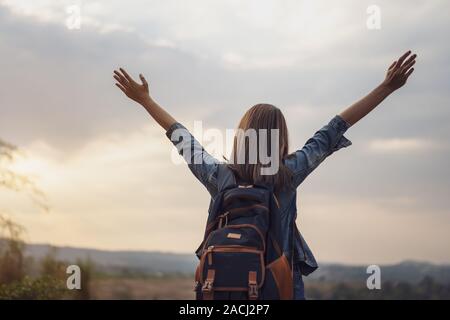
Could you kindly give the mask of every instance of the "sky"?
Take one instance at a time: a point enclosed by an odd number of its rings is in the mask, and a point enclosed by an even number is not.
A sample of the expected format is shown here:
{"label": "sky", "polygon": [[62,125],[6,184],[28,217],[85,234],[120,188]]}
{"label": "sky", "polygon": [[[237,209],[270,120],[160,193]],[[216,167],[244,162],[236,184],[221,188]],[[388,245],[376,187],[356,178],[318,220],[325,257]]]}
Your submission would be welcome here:
{"label": "sky", "polygon": [[[407,84],[345,134],[354,145],[333,154],[298,189],[298,225],[319,262],[334,262],[350,264],[384,264],[413,259],[450,264],[450,172],[448,160],[450,154],[449,63],[450,44],[443,38],[450,30],[449,1],[306,1],[232,0],[152,1],[0,0],[0,51],[1,55],[0,90],[0,138],[18,146],[22,153],[11,166],[17,172],[29,175],[47,195],[51,209],[48,213],[40,212],[25,195],[0,189],[0,208],[26,227],[26,241],[117,250],[154,250],[193,253],[202,238],[210,196],[184,165],[173,161],[173,146],[143,108],[129,100],[113,85],[112,70],[123,66],[134,76],[143,72],[149,83],[152,96],[180,122],[192,130],[195,121],[202,121],[204,129],[233,129],[246,109],[261,101],[277,105],[287,117],[292,152],[298,149],[317,130],[343,109],[369,92],[382,81],[386,69],[399,55],[410,49],[418,54],[416,69]],[[379,28],[370,28],[373,16],[372,5],[379,9]],[[80,25],[73,24],[73,6],[80,9]]]}

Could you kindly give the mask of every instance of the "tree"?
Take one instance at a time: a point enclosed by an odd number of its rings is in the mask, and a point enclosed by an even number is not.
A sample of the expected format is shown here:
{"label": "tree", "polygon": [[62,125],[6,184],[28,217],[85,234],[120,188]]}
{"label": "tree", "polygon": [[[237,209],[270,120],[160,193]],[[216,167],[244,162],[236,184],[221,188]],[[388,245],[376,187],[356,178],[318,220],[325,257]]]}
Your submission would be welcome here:
{"label": "tree", "polygon": [[[40,211],[48,212],[49,210],[48,200],[44,192],[43,192],[38,188],[33,180],[26,176],[13,171],[9,165],[18,157],[24,155],[17,147],[0,139],[0,188],[3,188],[25,194],[36,206]],[[2,211],[0,207],[0,215]]]}
{"label": "tree", "polygon": [[[37,279],[33,279],[25,275],[24,243],[23,238],[25,231],[23,227],[13,221],[13,219],[7,216],[4,209],[0,208],[0,299],[51,299],[63,297],[64,293],[63,280],[44,275]],[[0,188],[22,193],[28,196],[37,207],[42,211],[48,212],[49,208],[45,194],[39,189],[38,189],[33,181],[27,177],[11,170],[9,166],[20,152],[16,147],[0,139]],[[46,268],[52,268],[51,264],[48,260],[43,262]]]}
{"label": "tree", "polygon": [[22,279],[24,275],[24,260],[23,251],[24,243],[21,239],[23,232],[23,228],[19,225],[15,223],[10,219],[4,216],[0,215],[0,284],[8,284]]}

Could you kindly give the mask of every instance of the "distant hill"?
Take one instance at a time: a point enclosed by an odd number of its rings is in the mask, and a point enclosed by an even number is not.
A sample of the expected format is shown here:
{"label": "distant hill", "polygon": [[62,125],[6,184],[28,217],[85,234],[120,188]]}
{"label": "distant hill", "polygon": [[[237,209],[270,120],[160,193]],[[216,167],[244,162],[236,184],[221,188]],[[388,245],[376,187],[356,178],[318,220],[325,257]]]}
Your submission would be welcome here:
{"label": "distant hill", "polygon": [[51,254],[58,260],[74,263],[79,259],[85,260],[89,259],[96,265],[96,269],[102,272],[114,274],[121,274],[128,273],[133,274],[152,275],[160,273],[181,273],[185,274],[192,273],[196,265],[196,257],[192,254],[179,254],[151,251],[114,251],[69,247],[59,247],[42,244],[27,244],[24,254],[38,260],[49,254]]}
{"label": "distant hill", "polygon": [[[413,284],[419,283],[426,276],[433,278],[437,282],[446,284],[450,282],[450,265],[439,265],[426,262],[409,261],[405,261],[400,263],[391,265],[380,265],[382,281],[405,282]],[[308,280],[322,280],[328,282],[344,282],[365,281],[369,275],[366,272],[368,266],[353,266],[337,264],[321,264],[319,268],[315,272],[308,276]]]}
{"label": "distant hill", "polygon": [[[25,254],[39,260],[51,252],[56,259],[73,263],[78,259],[90,259],[99,271],[111,274],[119,274],[152,275],[173,273],[190,274],[194,272],[197,263],[197,259],[194,254],[179,254],[150,251],[113,251],[68,247],[58,247],[41,244],[27,244]],[[439,265],[426,262],[406,261],[398,264],[381,266],[382,280],[399,281],[413,283],[418,283],[426,276],[432,277],[436,281],[442,283],[450,283],[450,265]],[[364,281],[368,276],[366,272],[367,266],[348,265],[324,263],[320,265],[319,269],[307,277],[307,281],[345,282]]]}

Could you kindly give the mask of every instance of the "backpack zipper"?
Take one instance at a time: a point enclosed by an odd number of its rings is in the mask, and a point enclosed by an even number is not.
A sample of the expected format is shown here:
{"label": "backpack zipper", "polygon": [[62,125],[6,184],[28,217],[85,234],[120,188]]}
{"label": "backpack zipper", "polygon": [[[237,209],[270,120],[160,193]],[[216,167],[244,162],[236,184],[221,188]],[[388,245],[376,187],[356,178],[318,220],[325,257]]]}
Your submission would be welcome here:
{"label": "backpack zipper", "polygon": [[231,209],[224,213],[217,216],[207,229],[208,228],[210,228],[214,226],[217,222],[218,219],[219,223],[219,227],[217,228],[222,228],[222,221],[225,217],[225,227],[228,223],[228,217],[236,214],[242,211],[247,211],[253,209],[260,208],[258,209],[263,209],[265,214],[268,214],[269,210],[266,206],[258,204],[254,204],[249,206]]}
{"label": "backpack zipper", "polygon": [[251,253],[260,254],[265,251],[258,250],[257,248],[253,247],[248,247],[237,245],[212,245],[207,248],[206,253],[206,254],[208,258],[208,265],[212,265],[212,253],[215,252],[238,252]]}
{"label": "backpack zipper", "polygon": [[[266,246],[265,239],[262,233],[259,229],[259,228],[253,225],[249,224],[240,224],[238,225],[230,225],[226,226],[226,228],[237,229],[245,227],[251,228],[255,230],[258,234],[259,235],[263,245],[263,250],[261,251],[265,251]],[[215,232],[221,230],[219,229],[218,229],[211,232],[210,233],[204,243],[203,250],[201,251],[205,251],[205,249],[207,249],[206,245],[207,245],[211,237]]]}

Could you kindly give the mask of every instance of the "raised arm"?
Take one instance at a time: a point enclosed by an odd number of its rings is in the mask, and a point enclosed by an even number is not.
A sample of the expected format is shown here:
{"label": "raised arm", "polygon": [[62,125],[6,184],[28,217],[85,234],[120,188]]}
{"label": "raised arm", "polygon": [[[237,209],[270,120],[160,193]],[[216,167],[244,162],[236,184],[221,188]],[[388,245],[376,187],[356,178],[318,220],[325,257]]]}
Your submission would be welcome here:
{"label": "raised arm", "polygon": [[117,80],[116,86],[124,92],[126,96],[142,105],[154,119],[158,124],[166,130],[166,135],[176,147],[179,154],[184,158],[192,172],[197,178],[207,189],[213,196],[217,191],[216,171],[217,172],[219,161],[209,154],[188,130],[184,126],[179,123],[167,112],[150,97],[148,83],[142,74],[139,75],[141,84],[134,81],[124,69],[120,67],[119,71],[114,70],[114,79]]}
{"label": "raised arm", "polygon": [[149,89],[148,84],[146,80],[141,73],[139,76],[141,80],[142,84],[138,83],[132,79],[124,69],[120,67],[120,71],[114,70],[114,79],[117,81],[116,86],[125,93],[126,96],[133,100],[142,105],[157,123],[167,131],[172,125],[176,123],[175,119],[157,103],[153,100],[149,94]]}
{"label": "raised arm", "polygon": [[412,51],[409,51],[404,54],[396,61],[394,61],[388,69],[385,80],[371,92],[366,96],[349,107],[340,113],[340,115],[349,125],[353,125],[365,116],[382,102],[385,98],[405,84],[408,78],[414,70],[412,67],[415,63],[416,54],[410,55]]}

